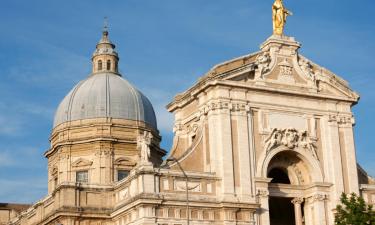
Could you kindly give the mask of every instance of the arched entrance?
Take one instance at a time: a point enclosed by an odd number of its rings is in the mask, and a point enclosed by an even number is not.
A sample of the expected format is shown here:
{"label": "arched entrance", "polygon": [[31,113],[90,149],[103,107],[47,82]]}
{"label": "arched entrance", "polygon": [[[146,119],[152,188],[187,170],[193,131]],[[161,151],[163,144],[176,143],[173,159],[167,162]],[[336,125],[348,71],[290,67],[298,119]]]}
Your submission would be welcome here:
{"label": "arched entrance", "polygon": [[273,156],[268,165],[267,170],[267,176],[270,180],[269,187],[269,216],[271,225],[302,225],[304,220],[303,199],[303,190],[299,188],[312,182],[309,166],[295,151],[281,151]]}

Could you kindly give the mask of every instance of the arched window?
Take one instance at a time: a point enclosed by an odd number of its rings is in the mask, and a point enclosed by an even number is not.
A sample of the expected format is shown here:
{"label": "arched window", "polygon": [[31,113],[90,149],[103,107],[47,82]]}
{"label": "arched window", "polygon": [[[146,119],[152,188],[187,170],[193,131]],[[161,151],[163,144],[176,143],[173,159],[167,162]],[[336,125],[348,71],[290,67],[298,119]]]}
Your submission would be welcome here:
{"label": "arched window", "polygon": [[102,60],[99,60],[98,63],[98,69],[99,71],[102,70]]}
{"label": "arched window", "polygon": [[115,62],[115,70],[117,73],[118,69],[118,64],[116,60]]}
{"label": "arched window", "polygon": [[111,68],[111,61],[109,60],[107,60],[107,70],[110,70]]}

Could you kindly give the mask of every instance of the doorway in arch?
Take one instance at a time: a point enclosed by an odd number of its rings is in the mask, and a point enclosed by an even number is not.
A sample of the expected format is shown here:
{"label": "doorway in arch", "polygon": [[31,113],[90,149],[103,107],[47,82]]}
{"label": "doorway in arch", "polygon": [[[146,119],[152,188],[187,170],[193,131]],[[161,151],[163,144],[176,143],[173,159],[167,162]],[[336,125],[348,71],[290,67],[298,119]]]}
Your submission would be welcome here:
{"label": "doorway in arch", "polygon": [[276,197],[271,197],[270,196],[269,201],[270,224],[271,225],[295,225],[295,220],[294,207],[292,203],[292,198]]}

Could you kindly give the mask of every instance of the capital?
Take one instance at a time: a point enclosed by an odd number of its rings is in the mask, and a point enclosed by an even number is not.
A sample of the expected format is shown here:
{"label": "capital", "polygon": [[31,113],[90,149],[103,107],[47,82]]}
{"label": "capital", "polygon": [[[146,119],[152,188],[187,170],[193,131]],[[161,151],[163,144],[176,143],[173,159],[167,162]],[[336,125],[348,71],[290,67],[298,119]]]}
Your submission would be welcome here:
{"label": "capital", "polygon": [[303,198],[298,197],[293,199],[292,199],[291,203],[295,205],[298,204],[300,205],[304,200]]}

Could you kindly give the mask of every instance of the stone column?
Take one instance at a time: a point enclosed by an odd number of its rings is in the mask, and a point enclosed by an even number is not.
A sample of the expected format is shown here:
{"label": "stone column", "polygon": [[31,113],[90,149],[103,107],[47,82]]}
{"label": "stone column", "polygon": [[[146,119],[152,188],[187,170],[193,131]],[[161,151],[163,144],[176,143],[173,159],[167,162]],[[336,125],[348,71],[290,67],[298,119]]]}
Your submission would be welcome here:
{"label": "stone column", "polygon": [[303,225],[302,220],[302,216],[301,203],[303,202],[303,198],[294,198],[292,201],[293,205],[294,203],[295,219],[295,224],[298,225]]}

